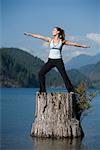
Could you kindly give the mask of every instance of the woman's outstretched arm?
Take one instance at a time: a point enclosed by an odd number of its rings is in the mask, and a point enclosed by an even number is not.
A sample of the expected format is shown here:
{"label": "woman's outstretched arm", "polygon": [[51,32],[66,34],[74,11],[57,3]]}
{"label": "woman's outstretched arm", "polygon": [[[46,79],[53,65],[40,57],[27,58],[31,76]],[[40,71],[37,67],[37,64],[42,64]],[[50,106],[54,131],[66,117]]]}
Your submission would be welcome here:
{"label": "woman's outstretched arm", "polygon": [[51,41],[51,38],[49,37],[43,36],[38,34],[34,34],[27,32],[25,32],[24,35],[30,36],[34,38],[42,39],[43,40],[49,42]]}
{"label": "woman's outstretched arm", "polygon": [[65,40],[64,43],[66,45],[79,47],[84,48],[90,48],[90,46],[84,45],[74,42],[67,40]]}

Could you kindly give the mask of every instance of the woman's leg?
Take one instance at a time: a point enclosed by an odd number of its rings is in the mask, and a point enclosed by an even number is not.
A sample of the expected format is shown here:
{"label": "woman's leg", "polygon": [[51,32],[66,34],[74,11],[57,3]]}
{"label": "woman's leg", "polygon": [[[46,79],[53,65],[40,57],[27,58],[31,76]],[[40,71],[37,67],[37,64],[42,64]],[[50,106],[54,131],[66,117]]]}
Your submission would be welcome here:
{"label": "woman's leg", "polygon": [[51,60],[49,58],[48,60],[41,69],[38,74],[39,81],[40,87],[40,92],[46,92],[45,79],[45,74],[51,70],[54,66]]}
{"label": "woman's leg", "polygon": [[58,59],[56,65],[56,66],[60,73],[64,81],[66,87],[69,93],[70,92],[74,92],[74,88],[66,72],[63,61],[62,59]]}

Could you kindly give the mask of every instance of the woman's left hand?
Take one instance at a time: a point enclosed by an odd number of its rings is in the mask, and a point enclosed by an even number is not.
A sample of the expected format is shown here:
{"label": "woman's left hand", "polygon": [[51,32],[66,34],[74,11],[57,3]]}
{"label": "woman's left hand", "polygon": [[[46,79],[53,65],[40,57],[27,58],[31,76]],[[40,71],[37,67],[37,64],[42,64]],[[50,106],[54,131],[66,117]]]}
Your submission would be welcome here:
{"label": "woman's left hand", "polygon": [[31,33],[25,32],[24,31],[24,35],[31,36]]}

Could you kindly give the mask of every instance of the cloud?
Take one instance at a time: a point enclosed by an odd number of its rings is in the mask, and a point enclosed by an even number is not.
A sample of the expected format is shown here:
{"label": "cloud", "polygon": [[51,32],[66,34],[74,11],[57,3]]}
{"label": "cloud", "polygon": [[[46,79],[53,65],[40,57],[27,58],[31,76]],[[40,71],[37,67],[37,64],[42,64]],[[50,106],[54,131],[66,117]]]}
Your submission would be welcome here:
{"label": "cloud", "polygon": [[91,51],[87,51],[86,49],[86,51],[75,48],[71,49],[67,50],[69,51],[66,50],[62,52],[64,61],[67,62],[68,61],[73,57],[75,57],[81,54],[84,54],[91,55],[93,54],[89,52]]}
{"label": "cloud", "polygon": [[82,36],[74,35],[76,36],[70,35],[66,35],[66,37],[68,40],[75,41],[87,41],[88,43],[88,40],[91,40],[95,42],[100,44],[100,34],[98,33],[88,33],[85,35],[80,35]]}
{"label": "cloud", "polygon": [[44,48],[48,48],[49,44],[48,42],[43,42],[42,47]]}
{"label": "cloud", "polygon": [[66,37],[67,40],[76,41],[74,40],[79,40],[84,38],[84,36],[75,35],[77,36],[67,34]]}
{"label": "cloud", "polygon": [[94,33],[88,33],[86,36],[86,38],[90,39],[100,44],[100,34]]}

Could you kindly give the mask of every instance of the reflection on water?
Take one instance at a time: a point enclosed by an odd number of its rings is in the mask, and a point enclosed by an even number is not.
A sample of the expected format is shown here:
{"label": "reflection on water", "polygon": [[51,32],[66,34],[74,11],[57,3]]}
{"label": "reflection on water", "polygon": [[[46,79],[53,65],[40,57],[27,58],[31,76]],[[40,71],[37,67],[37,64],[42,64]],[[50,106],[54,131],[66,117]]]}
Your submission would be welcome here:
{"label": "reflection on water", "polygon": [[34,146],[34,150],[80,150],[81,146],[82,140],[81,138],[67,139],[68,138],[64,139],[51,139],[47,138],[49,139],[43,138],[32,138],[32,139]]}

